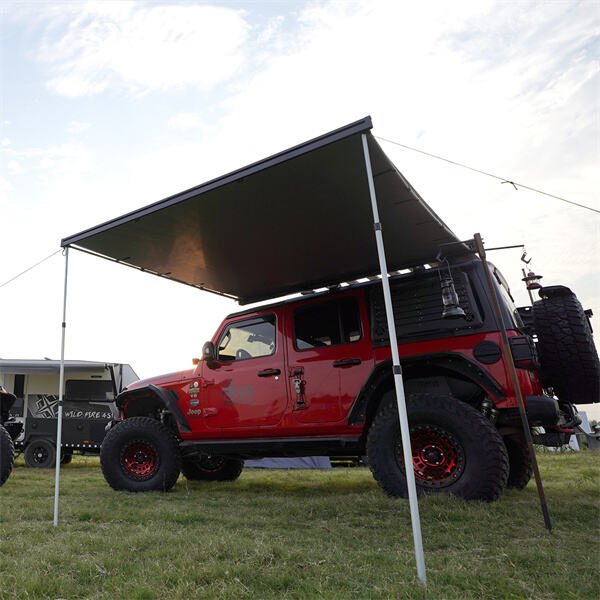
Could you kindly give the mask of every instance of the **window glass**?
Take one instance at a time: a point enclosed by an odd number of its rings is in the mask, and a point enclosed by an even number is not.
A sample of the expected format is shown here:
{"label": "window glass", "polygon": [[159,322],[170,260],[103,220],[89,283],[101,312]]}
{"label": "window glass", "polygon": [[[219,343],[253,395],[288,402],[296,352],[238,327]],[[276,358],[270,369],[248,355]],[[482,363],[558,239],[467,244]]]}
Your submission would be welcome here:
{"label": "window glass", "polygon": [[224,362],[236,361],[272,355],[275,351],[275,315],[268,315],[233,323],[227,327],[218,344],[218,360]]}
{"label": "window glass", "polygon": [[297,309],[294,313],[294,326],[296,349],[303,350],[355,342],[361,339],[362,335],[357,300],[353,297],[346,297],[338,300],[332,300]]}
{"label": "window glass", "polygon": [[355,298],[348,297],[343,299],[339,302],[339,306],[341,318],[342,330],[343,338],[346,343],[350,343],[355,342],[361,339],[361,333],[360,316],[357,303]]}
{"label": "window glass", "polygon": [[114,391],[112,381],[108,380],[66,380],[65,399],[72,402],[107,401],[114,401]]}

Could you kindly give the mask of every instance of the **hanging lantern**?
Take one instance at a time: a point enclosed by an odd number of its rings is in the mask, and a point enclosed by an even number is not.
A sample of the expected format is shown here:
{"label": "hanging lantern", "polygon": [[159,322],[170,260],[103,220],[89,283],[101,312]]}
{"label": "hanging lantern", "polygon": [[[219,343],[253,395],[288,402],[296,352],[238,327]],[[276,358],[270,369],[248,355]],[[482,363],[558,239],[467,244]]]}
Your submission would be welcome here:
{"label": "hanging lantern", "polygon": [[447,319],[465,318],[465,311],[460,307],[459,299],[454,284],[451,274],[449,272],[441,277],[442,298],[443,306],[442,319]]}

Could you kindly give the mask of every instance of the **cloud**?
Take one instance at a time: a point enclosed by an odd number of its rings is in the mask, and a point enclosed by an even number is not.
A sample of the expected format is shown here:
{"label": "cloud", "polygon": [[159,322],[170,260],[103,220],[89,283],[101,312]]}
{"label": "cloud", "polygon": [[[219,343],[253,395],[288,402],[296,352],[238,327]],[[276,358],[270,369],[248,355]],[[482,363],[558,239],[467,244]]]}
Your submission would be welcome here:
{"label": "cloud", "polygon": [[260,44],[268,42],[272,40],[275,35],[279,32],[286,18],[282,15],[279,15],[272,18],[268,21],[266,25],[260,32],[257,38],[257,42]]}
{"label": "cloud", "polygon": [[18,174],[22,172],[23,170],[19,162],[15,160],[12,160],[7,163],[7,167],[10,172],[14,174]]}
{"label": "cloud", "polygon": [[9,146],[11,143],[10,139],[8,138],[2,138],[4,139],[0,140],[0,146],[3,147]]}
{"label": "cloud", "polygon": [[138,3],[123,3],[102,2],[95,3],[64,5],[63,22],[58,14],[46,26],[38,59],[48,65],[51,75],[47,83],[48,87],[58,94],[73,97],[97,94],[109,90],[124,90],[134,94],[192,86],[202,90],[208,90],[227,80],[240,68],[244,60],[242,49],[249,29],[241,11],[204,5],[171,5],[145,6]]}
{"label": "cloud", "polygon": [[93,166],[94,153],[86,147],[80,144],[61,144],[56,146],[27,148],[22,150],[10,149],[5,149],[5,153],[13,158],[8,165],[14,173],[23,168],[23,162],[27,169],[34,169],[39,166],[43,169],[54,168],[57,173],[66,173],[77,175],[89,170]]}
{"label": "cloud", "polygon": [[5,199],[9,192],[11,192],[14,188],[12,184],[4,178],[0,177],[0,198],[1,200]]}
{"label": "cloud", "polygon": [[74,134],[78,134],[85,131],[90,128],[90,123],[86,122],[75,121],[71,121],[67,129],[68,133]]}

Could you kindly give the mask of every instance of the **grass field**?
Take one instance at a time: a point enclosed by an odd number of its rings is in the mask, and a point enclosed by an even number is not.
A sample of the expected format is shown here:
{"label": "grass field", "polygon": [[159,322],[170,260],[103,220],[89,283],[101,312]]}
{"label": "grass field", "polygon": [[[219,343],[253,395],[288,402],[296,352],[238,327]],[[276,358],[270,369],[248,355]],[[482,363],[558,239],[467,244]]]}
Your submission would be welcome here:
{"label": "grass field", "polygon": [[105,484],[96,459],[77,459],[62,470],[60,528],[52,528],[53,494],[53,471],[27,469],[19,462],[7,483],[0,490],[0,599],[34,598],[219,599],[401,598],[418,599],[595,599],[600,598],[599,551],[600,453],[540,454],[540,465],[555,531],[550,535],[545,531],[533,482],[522,492],[506,491],[496,504],[468,503],[449,497],[429,497],[419,501],[429,585],[423,589],[416,580],[408,501],[389,499],[378,489],[367,468],[320,471],[245,471],[237,482],[226,484],[191,483],[181,478],[171,493],[116,493]]}

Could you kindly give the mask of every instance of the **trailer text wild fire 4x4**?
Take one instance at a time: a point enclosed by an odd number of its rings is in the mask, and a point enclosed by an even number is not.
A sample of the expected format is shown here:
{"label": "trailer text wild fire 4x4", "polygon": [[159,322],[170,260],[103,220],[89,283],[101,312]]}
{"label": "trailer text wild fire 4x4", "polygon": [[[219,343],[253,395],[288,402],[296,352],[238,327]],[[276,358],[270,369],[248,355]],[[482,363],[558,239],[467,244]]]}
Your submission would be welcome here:
{"label": "trailer text wild fire 4x4", "polygon": [[[407,491],[381,282],[377,279],[229,315],[217,330],[194,369],[136,382],[116,398],[122,418],[114,422],[101,447],[102,472],[113,488],[135,491],[169,490],[182,472],[190,480],[235,480],[242,471],[244,458],[270,456],[365,455],[375,478],[388,495],[405,496]],[[506,485],[522,489],[530,478],[532,469],[522,430],[514,387],[511,382],[481,262],[472,259],[450,265],[462,315],[444,319],[440,279],[449,267],[418,268],[390,279],[397,334],[406,392],[414,469],[418,491],[450,493],[469,499],[496,500]],[[544,428],[545,433],[534,432],[536,444],[562,445],[580,422],[574,405],[599,401],[598,360],[587,315],[572,292],[564,286],[542,288],[535,306],[516,310],[501,274],[492,268],[530,425]]]}

